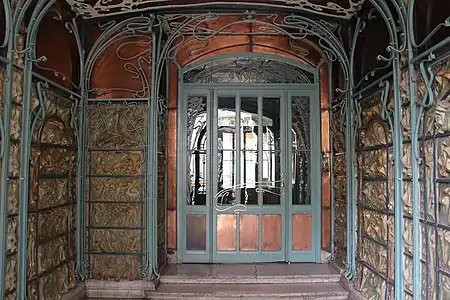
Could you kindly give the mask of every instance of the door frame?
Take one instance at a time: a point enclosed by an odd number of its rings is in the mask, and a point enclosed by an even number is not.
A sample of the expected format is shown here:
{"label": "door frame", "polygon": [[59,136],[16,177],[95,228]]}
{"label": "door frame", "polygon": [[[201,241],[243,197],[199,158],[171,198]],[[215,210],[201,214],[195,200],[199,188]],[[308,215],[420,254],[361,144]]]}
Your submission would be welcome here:
{"label": "door frame", "polygon": [[[278,95],[283,102],[290,100],[292,96],[308,96],[311,102],[310,107],[311,111],[310,122],[311,126],[310,137],[321,137],[320,122],[320,95],[318,70],[294,60],[275,55],[259,53],[236,53],[231,55],[223,55],[200,61],[181,69],[179,73],[177,124],[177,216],[177,258],[179,263],[188,262],[208,263],[217,261],[216,236],[211,231],[217,227],[216,218],[217,212],[211,207],[212,203],[208,200],[205,206],[189,207],[185,204],[186,180],[185,170],[187,161],[186,144],[186,133],[185,126],[187,119],[187,96],[206,96],[207,103],[211,103],[218,94],[224,91],[242,92],[246,94],[253,92],[254,96],[265,96]],[[292,190],[291,183],[292,174],[285,172],[285,180],[290,183],[286,185],[284,199],[284,212],[282,216],[282,225],[284,260],[290,262],[319,262],[321,249],[321,138],[311,138],[311,204],[294,206],[291,199]],[[294,65],[314,74],[314,84],[264,84],[254,83],[250,84],[244,83],[222,84],[200,83],[182,83],[183,74],[199,65],[222,59],[237,57],[266,57],[270,59],[284,62]],[[186,251],[186,232],[185,228],[187,212],[205,214],[206,230],[206,241],[207,251]],[[312,213],[311,231],[312,246],[311,251],[292,251],[292,213]],[[284,168],[290,170],[288,162],[292,160],[292,148],[288,147],[284,156]],[[239,259],[231,257],[229,262],[248,262],[249,259]],[[287,117],[291,115],[291,105],[284,104]],[[285,130],[285,140],[291,140],[291,130]],[[292,128],[291,118],[287,119],[286,128]],[[207,199],[212,199],[211,191],[207,190]],[[218,262],[228,262],[223,256]],[[211,116],[207,113],[208,122],[209,124]],[[280,257],[275,255],[274,261]],[[211,147],[209,143],[207,147]]]}

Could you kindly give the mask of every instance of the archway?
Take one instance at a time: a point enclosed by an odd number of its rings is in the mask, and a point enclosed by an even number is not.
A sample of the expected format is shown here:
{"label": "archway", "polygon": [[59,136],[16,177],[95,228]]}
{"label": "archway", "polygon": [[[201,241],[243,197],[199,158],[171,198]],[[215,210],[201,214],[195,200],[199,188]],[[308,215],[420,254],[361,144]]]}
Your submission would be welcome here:
{"label": "archway", "polygon": [[[209,60],[214,60],[221,55],[226,56],[232,56],[242,52],[258,55],[274,55],[283,59],[291,60],[294,65],[300,63],[316,70],[319,75],[316,82],[320,92],[316,99],[320,99],[322,149],[323,161],[328,161],[330,151],[330,106],[329,101],[332,96],[332,87],[329,82],[330,65],[327,48],[321,50],[319,38],[312,36],[301,38],[294,33],[279,31],[278,23],[283,24],[280,18],[262,14],[258,15],[253,18],[245,14],[223,15],[210,14],[214,21],[208,20],[209,16],[192,20],[186,25],[173,25],[182,32],[172,43],[167,59],[169,63],[168,72],[168,85],[167,89],[168,105],[167,164],[168,193],[167,202],[167,246],[169,255],[174,254],[171,259],[176,260],[179,242],[177,238],[177,214],[177,178],[176,167],[178,154],[177,149],[177,131],[180,127],[177,121],[180,87],[178,83],[182,77],[182,70]],[[322,233],[318,232],[318,238],[322,240],[322,250],[332,253],[331,232],[332,215],[330,206],[331,174],[329,169],[325,166],[322,173],[322,178],[318,180],[322,195]],[[249,19],[242,23],[242,18]],[[272,32],[267,28],[274,28]]]}
{"label": "archway", "polygon": [[183,262],[309,261],[320,261],[321,218],[320,213],[320,127],[319,74],[318,69],[278,55],[248,52],[209,57],[180,69],[180,86],[178,104],[177,161],[178,261]]}

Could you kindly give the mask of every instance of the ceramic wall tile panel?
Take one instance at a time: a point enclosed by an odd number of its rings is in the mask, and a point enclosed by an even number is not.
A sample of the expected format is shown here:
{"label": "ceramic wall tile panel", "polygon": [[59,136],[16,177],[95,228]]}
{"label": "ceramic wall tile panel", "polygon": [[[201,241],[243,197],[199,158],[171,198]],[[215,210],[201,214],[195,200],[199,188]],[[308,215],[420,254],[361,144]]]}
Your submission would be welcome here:
{"label": "ceramic wall tile panel", "polygon": [[145,243],[143,230],[145,225],[144,202],[146,195],[146,153],[145,149],[147,137],[147,104],[126,103],[116,104],[98,104],[94,103],[88,105],[87,114],[87,152],[88,160],[87,165],[89,181],[86,191],[86,202],[87,248],[93,278],[103,280],[140,279],[140,267],[143,262],[143,255]]}

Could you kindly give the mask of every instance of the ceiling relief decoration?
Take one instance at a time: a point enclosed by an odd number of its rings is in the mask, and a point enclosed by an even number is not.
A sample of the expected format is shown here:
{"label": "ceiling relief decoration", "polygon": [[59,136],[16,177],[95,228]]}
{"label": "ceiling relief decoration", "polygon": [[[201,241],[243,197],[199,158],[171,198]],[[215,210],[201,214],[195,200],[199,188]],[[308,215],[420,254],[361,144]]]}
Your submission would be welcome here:
{"label": "ceiling relief decoration", "polygon": [[345,19],[350,19],[361,7],[365,0],[282,0],[260,1],[256,0],[236,1],[225,0],[219,1],[179,0],[65,0],[75,12],[86,19],[122,14],[126,13],[153,10],[159,10],[179,8],[196,8],[235,4],[259,6],[263,5],[269,9],[287,9],[299,12],[311,12],[319,15]]}

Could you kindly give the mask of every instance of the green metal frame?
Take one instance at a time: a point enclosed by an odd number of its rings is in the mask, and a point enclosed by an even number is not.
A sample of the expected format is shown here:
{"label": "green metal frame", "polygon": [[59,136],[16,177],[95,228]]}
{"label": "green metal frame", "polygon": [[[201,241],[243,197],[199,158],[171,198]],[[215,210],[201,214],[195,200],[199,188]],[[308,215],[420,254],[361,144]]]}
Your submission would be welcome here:
{"label": "green metal frame", "polygon": [[21,21],[23,16],[19,18],[19,14],[17,10],[13,14],[9,0],[4,0],[3,3],[5,11],[6,21],[6,26],[5,41],[3,41],[2,48],[7,46],[7,62],[5,78],[5,95],[3,112],[2,129],[1,135],[2,137],[2,160],[1,164],[2,170],[1,176],[0,213],[0,260],[2,263],[0,269],[0,295],[2,298],[5,293],[6,263],[6,250],[8,223],[8,204],[7,200],[8,196],[8,191],[7,187],[8,183],[10,144],[11,118],[12,86],[13,66],[12,62],[13,58],[13,48],[16,42],[17,37],[17,33],[15,24]]}
{"label": "green metal frame", "polygon": [[[26,299],[27,287],[27,279],[26,275],[28,256],[28,209],[30,178],[30,165],[26,162],[30,161],[31,149],[31,135],[37,120],[44,118],[45,110],[45,96],[41,87],[50,85],[62,91],[67,92],[76,99],[79,95],[33,72],[33,67],[39,67],[38,63],[46,59],[45,57],[36,57],[36,50],[35,46],[37,33],[41,21],[52,8],[56,1],[39,1],[32,8],[33,0],[18,0],[13,9],[9,0],[2,0],[6,18],[6,32],[5,39],[0,48],[7,47],[6,83],[5,88],[4,117],[2,127],[2,171],[0,219],[1,219],[0,258],[2,267],[0,271],[0,295],[5,296],[6,246],[8,211],[7,203],[8,195],[8,183],[10,144],[12,91],[14,69],[23,73],[23,89],[21,143],[20,153],[21,157],[20,172],[18,246],[17,299]],[[32,7],[31,17],[25,35],[25,42],[23,51],[18,49],[19,28],[25,20],[25,14]],[[35,109],[31,110],[31,95],[33,80],[37,81],[36,85],[38,93],[39,106]],[[13,64],[14,54],[23,54],[25,61],[23,69]],[[65,24],[74,34],[79,47],[79,38],[75,23]],[[71,125],[75,127],[76,111],[76,105],[73,106]]]}
{"label": "green metal frame", "polygon": [[[178,262],[249,262],[266,261],[319,262],[321,246],[321,204],[320,171],[321,163],[320,142],[320,109],[318,75],[318,69],[302,64],[294,60],[268,54],[254,53],[238,53],[231,55],[222,55],[194,63],[180,70],[180,79],[185,72],[208,62],[235,57],[263,57],[285,62],[302,68],[315,75],[315,84],[207,84],[179,83],[178,119],[177,170],[177,226]],[[192,96],[202,96],[207,98],[207,123],[212,124],[218,118],[215,114],[217,110],[217,98],[224,95],[235,97],[257,97],[259,101],[263,101],[263,97],[277,97],[281,99],[282,126],[284,130],[281,149],[282,155],[281,162],[285,171],[283,175],[286,184],[284,194],[281,198],[280,205],[254,206],[248,205],[246,211],[238,214],[256,214],[260,216],[259,227],[261,227],[261,214],[280,214],[282,218],[282,250],[274,252],[270,251],[264,252],[217,251],[216,246],[216,220],[218,215],[223,213],[214,209],[213,200],[214,196],[217,192],[217,179],[213,174],[217,167],[217,161],[212,159],[207,177],[212,179],[212,190],[207,189],[207,202],[205,206],[194,206],[186,205],[185,200],[186,139],[187,97]],[[290,118],[291,112],[290,100],[292,96],[305,96],[310,99],[311,115],[311,177],[312,205],[292,205],[291,196],[291,165],[287,162],[292,161],[292,148],[287,146],[287,141],[291,140],[291,131],[286,129],[292,127]],[[306,213],[312,215],[312,240],[313,245],[311,251],[292,251],[292,217],[293,213]],[[186,251],[186,214],[206,214],[206,251]],[[207,152],[215,158],[216,139],[210,137]],[[212,126],[209,131],[212,135],[218,130]],[[237,231],[237,245],[239,245],[239,232]],[[261,243],[261,229],[259,231],[259,243]],[[258,202],[262,204],[262,193]]]}
{"label": "green metal frame", "polygon": [[[418,130],[424,111],[435,103],[432,86],[435,79],[432,67],[448,56],[435,57],[450,43],[450,38],[445,39],[422,53],[418,53],[442,26],[449,26],[447,21],[438,25],[420,44],[414,40],[414,9],[415,1],[411,0],[406,4],[401,0],[369,0],[373,7],[382,17],[390,34],[389,57],[378,56],[393,70],[381,79],[364,87],[353,81],[354,59],[357,38],[363,26],[361,20],[357,20],[351,42],[350,49],[346,49],[335,33],[325,24],[306,17],[293,15],[272,23],[265,23],[248,16],[237,22],[264,25],[297,41],[311,35],[319,39],[328,62],[337,61],[341,64],[345,85],[344,90],[338,90],[345,101],[342,115],[345,119],[347,178],[347,258],[346,275],[349,280],[356,280],[356,199],[355,140],[358,127],[358,99],[366,92],[380,83],[385,95],[393,89],[394,109],[390,112],[384,99],[384,117],[389,121],[393,136],[395,183],[395,249],[403,249],[403,180],[401,160],[403,149],[401,122],[402,111],[399,84],[401,71],[400,60],[401,55],[407,55],[408,61],[412,136],[411,143],[412,147],[413,229],[414,250],[413,255],[414,283],[413,298],[421,299],[421,288],[422,274],[420,258],[420,228],[419,169],[420,157],[418,149],[419,134]],[[182,44],[177,44],[180,37],[185,37],[187,28],[193,24],[214,19],[220,14],[210,13],[188,17],[164,39],[163,27],[166,20],[163,15],[131,17],[106,29],[85,59],[84,50],[80,48],[81,84],[78,88],[83,101],[77,102],[74,108],[78,115],[73,124],[77,129],[78,154],[77,205],[77,228],[84,228],[84,199],[86,151],[85,147],[86,139],[86,101],[89,96],[88,85],[95,58],[112,44],[112,33],[122,26],[149,19],[149,26],[153,33],[151,61],[152,65],[151,96],[143,100],[148,101],[149,117],[147,169],[148,173],[146,260],[142,270],[146,278],[158,276],[156,232],[156,192],[157,151],[154,142],[157,128],[159,87],[162,80],[162,71],[170,60],[176,62],[174,52]],[[2,138],[2,162],[0,216],[0,258],[3,263],[6,257],[8,177],[10,146],[8,136],[11,130],[11,110],[13,63],[13,54],[25,54],[24,80],[23,87],[24,92],[21,139],[21,158],[23,162],[29,161],[31,148],[31,133],[33,117],[30,107],[32,80],[33,76],[43,81],[47,80],[33,73],[33,69],[42,58],[37,58],[35,51],[36,36],[40,22],[56,1],[39,0],[34,7],[31,0],[18,0],[13,10],[10,0],[2,0],[6,15],[6,36],[0,47],[7,49],[5,98],[3,117],[0,127]],[[20,196],[18,272],[18,300],[26,299],[27,236],[29,180],[29,165],[22,162],[20,170]],[[89,266],[85,257],[85,230],[79,230],[77,234],[77,274],[80,281],[88,278]],[[395,252],[395,299],[404,300],[405,286],[403,277],[404,255],[400,250]],[[19,50],[17,46],[19,31],[27,12],[31,15],[25,40],[24,50]],[[416,95],[416,77],[419,72],[426,82],[428,91],[424,99],[418,101]],[[0,295],[5,295],[5,264],[0,270]],[[219,35],[225,28],[196,37],[204,41]],[[300,30],[299,36],[289,32],[296,30]],[[210,86],[196,87],[210,90]],[[319,185],[311,190],[321,190]],[[317,98],[318,90],[311,97]],[[286,241],[291,241],[287,232]],[[297,93],[295,87],[291,93]],[[235,87],[244,90],[240,85]],[[314,128],[318,133],[320,128]]]}
{"label": "green metal frame", "polygon": [[[31,153],[31,98],[31,91],[33,63],[37,61],[34,50],[36,39],[37,31],[39,24],[42,19],[54,4],[57,0],[39,1],[33,11],[26,39],[24,74],[24,91],[22,107],[22,121],[20,157],[22,162],[29,162]],[[28,209],[30,177],[30,167],[29,163],[20,163],[20,170],[19,208],[19,227],[18,266],[17,283],[18,281],[17,295],[18,299],[26,299],[27,279],[26,273],[28,259],[27,255],[28,251]]]}

